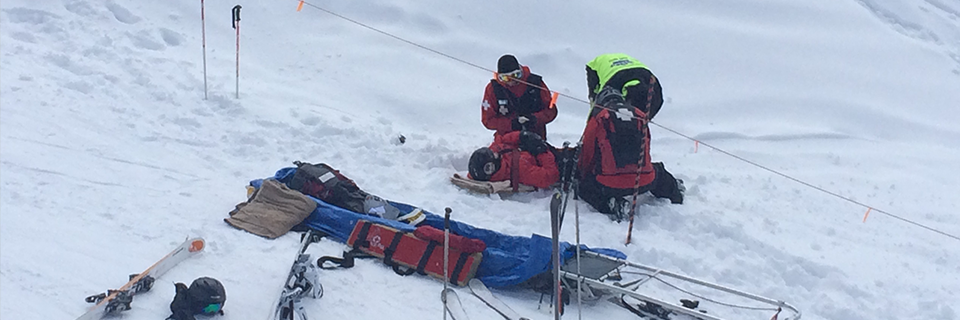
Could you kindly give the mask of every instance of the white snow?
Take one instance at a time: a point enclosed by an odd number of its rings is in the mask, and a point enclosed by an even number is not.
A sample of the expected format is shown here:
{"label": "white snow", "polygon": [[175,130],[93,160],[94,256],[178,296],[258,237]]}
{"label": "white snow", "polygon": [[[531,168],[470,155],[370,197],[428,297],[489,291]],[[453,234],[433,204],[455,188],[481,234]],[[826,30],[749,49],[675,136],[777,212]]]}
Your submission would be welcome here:
{"label": "white snow", "polygon": [[[150,293],[137,297],[125,320],[166,318],[175,283],[212,275],[227,286],[226,319],[266,319],[299,243],[295,233],[270,241],[230,227],[221,220],[245,197],[245,184],[298,160],[330,163],[371,193],[438,212],[451,206],[454,219],[513,235],[550,234],[546,192],[504,199],[467,194],[446,181],[454,171],[464,171],[470,153],[493,138],[479,120],[480,97],[491,72],[501,54],[514,53],[555,91],[584,100],[586,95],[583,65],[598,53],[629,53],[648,65],[663,82],[666,102],[653,127],[653,156],[687,184],[689,191],[684,205],[645,204],[633,230],[635,245],[623,246],[626,228],[579,204],[583,244],[624,250],[632,260],[790,302],[804,310],[804,319],[960,319],[960,199],[960,128],[960,4],[952,0],[567,1],[448,1],[434,0],[310,1],[297,13],[297,0],[243,2],[240,38],[240,99],[235,98],[235,32],[230,25],[232,3],[214,0],[205,2],[209,97],[204,101],[200,1],[3,0],[0,13],[0,318],[7,319],[75,319],[87,309],[84,296],[121,285],[129,274],[141,271],[189,236],[203,236],[209,244],[204,253],[167,273]],[[364,260],[351,269],[323,272],[324,297],[305,305],[314,319],[441,319],[440,282],[421,276],[399,277],[379,262]],[[560,114],[548,127],[550,142],[576,141],[583,129],[587,106],[566,96],[557,101]],[[510,306],[531,319],[550,319],[534,292],[495,290]],[[587,319],[636,319],[634,315],[605,301],[584,305]],[[710,145],[862,204],[858,205],[769,172],[703,145]],[[498,317],[462,290],[465,307],[474,320]],[[446,57],[318,10],[312,4],[459,60]],[[339,255],[344,245],[326,239],[310,251],[318,255]],[[571,209],[562,234],[565,241],[575,241]],[[895,219],[875,210],[862,222],[867,206],[894,214]],[[390,142],[401,133],[408,139],[402,146]],[[904,222],[901,218],[938,230],[946,235]],[[699,146],[672,131],[703,141]]]}

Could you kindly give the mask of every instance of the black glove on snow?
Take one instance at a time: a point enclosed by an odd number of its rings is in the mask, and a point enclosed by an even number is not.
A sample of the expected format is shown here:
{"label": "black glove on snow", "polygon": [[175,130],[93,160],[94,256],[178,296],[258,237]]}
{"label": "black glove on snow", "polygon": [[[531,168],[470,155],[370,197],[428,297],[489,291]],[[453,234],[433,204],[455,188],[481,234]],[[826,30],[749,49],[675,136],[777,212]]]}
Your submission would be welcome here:
{"label": "black glove on snow", "polygon": [[166,319],[168,320],[195,320],[192,311],[192,307],[188,295],[188,286],[182,283],[175,283],[176,294],[170,305],[170,309],[174,313]]}
{"label": "black glove on snow", "polygon": [[531,115],[526,116],[522,115],[513,119],[511,123],[512,130],[520,130],[527,129],[527,130],[531,129],[536,125],[537,121],[536,117]]}
{"label": "black glove on snow", "polygon": [[547,145],[538,134],[528,131],[521,131],[519,138],[519,145],[521,149],[530,153],[535,156],[547,151],[548,146]]}

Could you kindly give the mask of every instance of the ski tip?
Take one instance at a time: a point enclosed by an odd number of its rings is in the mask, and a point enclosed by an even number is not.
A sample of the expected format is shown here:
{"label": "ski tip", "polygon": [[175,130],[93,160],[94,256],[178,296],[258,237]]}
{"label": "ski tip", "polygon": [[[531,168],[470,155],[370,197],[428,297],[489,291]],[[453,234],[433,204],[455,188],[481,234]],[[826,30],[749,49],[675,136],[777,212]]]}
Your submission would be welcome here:
{"label": "ski tip", "polygon": [[451,288],[447,288],[441,291],[441,302],[445,302],[449,299],[448,296],[453,297],[458,299],[457,293]]}
{"label": "ski tip", "polygon": [[204,249],[205,245],[205,241],[200,238],[198,238],[191,241],[188,251],[192,253],[194,252],[198,252]]}
{"label": "ski tip", "polygon": [[468,281],[468,286],[472,288],[475,287],[486,287],[481,280],[480,280],[476,278],[473,278]]}

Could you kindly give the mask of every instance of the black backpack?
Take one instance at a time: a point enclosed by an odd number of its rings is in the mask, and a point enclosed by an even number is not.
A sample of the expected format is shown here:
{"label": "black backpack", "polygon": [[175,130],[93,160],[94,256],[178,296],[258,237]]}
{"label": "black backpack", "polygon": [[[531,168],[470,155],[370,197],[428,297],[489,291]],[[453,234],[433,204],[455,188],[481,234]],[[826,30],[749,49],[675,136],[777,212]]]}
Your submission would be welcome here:
{"label": "black backpack", "polygon": [[323,163],[313,164],[296,161],[297,171],[290,177],[281,182],[285,183],[289,188],[331,204],[355,212],[364,213],[364,201],[368,194],[360,189],[355,182],[339,173],[340,172]]}

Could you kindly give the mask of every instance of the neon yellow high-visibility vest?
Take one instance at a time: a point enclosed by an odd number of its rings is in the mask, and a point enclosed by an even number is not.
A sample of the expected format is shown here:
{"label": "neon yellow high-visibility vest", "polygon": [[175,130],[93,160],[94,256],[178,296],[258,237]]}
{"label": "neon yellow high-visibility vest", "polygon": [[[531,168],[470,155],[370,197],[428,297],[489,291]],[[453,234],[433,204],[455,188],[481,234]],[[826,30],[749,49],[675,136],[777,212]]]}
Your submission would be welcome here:
{"label": "neon yellow high-visibility vest", "polygon": [[[606,84],[617,72],[628,69],[639,68],[647,69],[647,67],[636,59],[621,53],[614,53],[610,54],[605,54],[598,56],[586,65],[597,73],[599,80],[598,86],[592,89],[595,94],[599,92]],[[639,81],[630,81],[620,86],[623,88],[639,83]]]}

